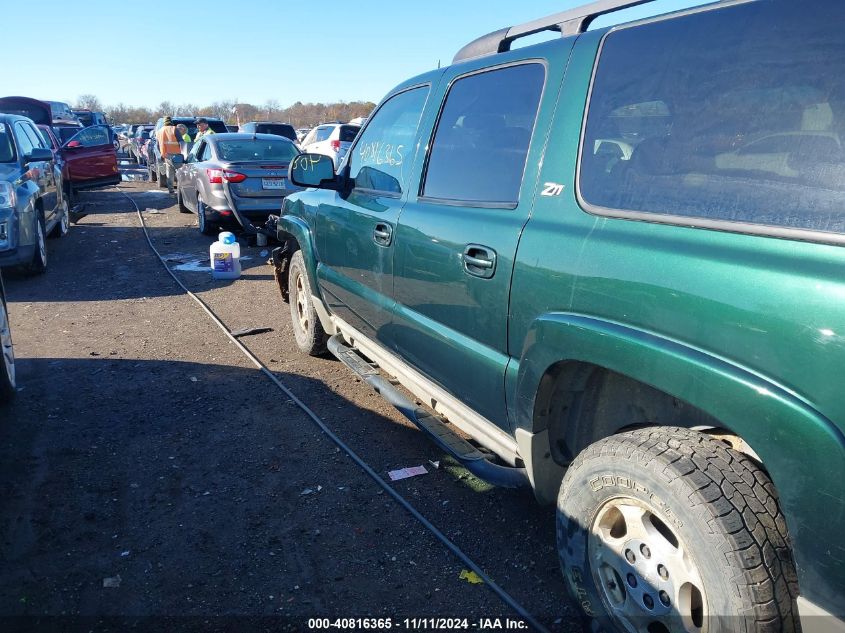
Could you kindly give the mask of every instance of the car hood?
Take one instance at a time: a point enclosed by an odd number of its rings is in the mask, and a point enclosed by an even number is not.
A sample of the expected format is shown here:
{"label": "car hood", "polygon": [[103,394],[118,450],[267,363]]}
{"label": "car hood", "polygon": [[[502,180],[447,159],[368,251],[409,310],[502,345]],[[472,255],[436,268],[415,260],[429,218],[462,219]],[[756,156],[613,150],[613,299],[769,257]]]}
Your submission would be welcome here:
{"label": "car hood", "polygon": [[33,120],[36,124],[45,125],[50,125],[52,122],[52,116],[51,109],[49,104],[35,99],[17,96],[0,98],[0,112],[25,116]]}
{"label": "car hood", "polygon": [[21,174],[20,166],[16,163],[0,163],[0,181],[9,181],[16,180]]}

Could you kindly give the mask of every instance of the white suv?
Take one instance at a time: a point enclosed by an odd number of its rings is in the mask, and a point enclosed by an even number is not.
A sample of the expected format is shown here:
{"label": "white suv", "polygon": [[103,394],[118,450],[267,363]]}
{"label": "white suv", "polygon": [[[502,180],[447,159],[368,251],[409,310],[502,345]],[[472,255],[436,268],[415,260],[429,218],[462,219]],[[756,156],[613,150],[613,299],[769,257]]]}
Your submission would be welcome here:
{"label": "white suv", "polygon": [[335,123],[319,125],[310,131],[301,143],[302,152],[314,153],[326,155],[333,159],[336,168],[343,159],[360,129],[357,125]]}

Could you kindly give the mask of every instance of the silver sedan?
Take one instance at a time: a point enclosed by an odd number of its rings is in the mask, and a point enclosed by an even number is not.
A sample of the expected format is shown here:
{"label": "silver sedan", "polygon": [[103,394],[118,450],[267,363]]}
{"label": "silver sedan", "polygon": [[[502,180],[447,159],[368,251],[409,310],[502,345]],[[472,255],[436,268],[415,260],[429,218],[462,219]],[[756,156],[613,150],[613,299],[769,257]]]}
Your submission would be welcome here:
{"label": "silver sedan", "polygon": [[270,214],[278,213],[286,196],[300,189],[287,181],[288,164],[300,152],[295,144],[287,138],[268,134],[219,133],[205,136],[194,144],[184,161],[176,160],[181,164],[176,171],[177,195],[180,211],[187,213],[193,212],[198,215],[200,232],[215,236],[221,224],[237,224],[250,232],[256,224],[263,224]]}

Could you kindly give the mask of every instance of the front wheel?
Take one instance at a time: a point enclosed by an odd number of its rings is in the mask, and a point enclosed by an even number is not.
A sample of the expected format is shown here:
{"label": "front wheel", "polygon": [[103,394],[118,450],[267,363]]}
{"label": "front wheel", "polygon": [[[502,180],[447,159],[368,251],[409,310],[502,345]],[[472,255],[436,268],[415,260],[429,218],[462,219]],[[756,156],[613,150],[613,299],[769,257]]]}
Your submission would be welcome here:
{"label": "front wheel", "polygon": [[35,222],[35,232],[36,242],[33,257],[28,267],[29,272],[35,274],[40,274],[45,272],[47,267],[47,251],[45,222],[42,211],[38,211]]}
{"label": "front wheel", "polygon": [[217,225],[208,221],[206,213],[206,208],[202,200],[198,197],[197,202],[197,208],[198,224],[200,232],[204,235],[217,235],[218,231]]}
{"label": "front wheel", "polygon": [[11,399],[16,390],[15,360],[6,300],[2,284],[2,280],[0,280],[0,358],[2,365],[0,368],[0,402]]}
{"label": "front wheel", "polygon": [[301,351],[312,356],[320,356],[325,354],[327,350],[327,336],[314,307],[310,289],[309,277],[302,253],[299,249],[292,256],[289,267],[289,301],[292,323],[296,344]]}
{"label": "front wheel", "polygon": [[753,461],[707,435],[681,428],[645,428],[615,435],[595,443],[580,454],[567,471],[560,489],[557,510],[557,535],[559,556],[568,589],[598,631],[620,631],[712,633],[800,630],[795,602],[799,589],[784,518],[779,509],[776,492],[770,479]]}

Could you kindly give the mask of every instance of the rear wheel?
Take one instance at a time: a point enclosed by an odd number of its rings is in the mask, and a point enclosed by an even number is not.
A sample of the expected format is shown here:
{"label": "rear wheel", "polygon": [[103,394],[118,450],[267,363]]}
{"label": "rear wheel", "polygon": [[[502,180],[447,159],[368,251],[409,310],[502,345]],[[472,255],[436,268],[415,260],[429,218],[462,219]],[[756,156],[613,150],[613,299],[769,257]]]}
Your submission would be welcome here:
{"label": "rear wheel", "polygon": [[2,364],[0,368],[0,401],[8,400],[14,395],[16,387],[15,365],[14,352],[12,343],[11,332],[5,295],[2,285],[2,280],[0,280],[0,353]]}
{"label": "rear wheel", "polygon": [[208,221],[206,214],[206,208],[202,200],[198,197],[197,202],[197,211],[199,230],[204,235],[216,235],[219,231],[218,226],[214,223]]}
{"label": "rear wheel", "polygon": [[314,307],[310,289],[309,275],[301,251],[296,251],[290,260],[288,283],[291,318],[296,344],[301,351],[312,356],[319,356],[327,353],[327,336]]}
{"label": "rear wheel", "polygon": [[60,211],[61,215],[59,222],[54,226],[49,235],[52,238],[60,238],[65,236],[69,231],[70,221],[68,204],[66,199],[62,198],[61,209]]}
{"label": "rear wheel", "polygon": [[795,603],[798,587],[785,523],[772,482],[752,460],[704,434],[681,428],[637,429],[601,440],[581,453],[566,472],[558,499],[557,520],[558,552],[568,588],[586,614],[594,618],[597,630],[610,631],[717,633],[740,631],[800,631]]}
{"label": "rear wheel", "polygon": [[40,274],[45,272],[47,267],[47,254],[46,233],[44,216],[42,211],[38,210],[35,225],[35,232],[36,242],[33,257],[28,267],[28,272],[36,274]]}

